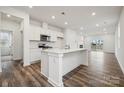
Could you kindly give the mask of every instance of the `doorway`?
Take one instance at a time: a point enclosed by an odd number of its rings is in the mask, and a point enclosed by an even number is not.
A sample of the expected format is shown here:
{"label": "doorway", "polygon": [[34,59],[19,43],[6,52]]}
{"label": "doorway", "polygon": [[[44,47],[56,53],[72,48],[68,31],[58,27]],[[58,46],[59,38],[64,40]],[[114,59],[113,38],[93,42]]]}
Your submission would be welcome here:
{"label": "doorway", "polygon": [[1,60],[2,62],[11,61],[12,59],[13,54],[12,51],[12,34],[13,36],[12,31],[6,31],[2,30],[1,32],[0,30],[0,41],[1,55]]}
{"label": "doorway", "polygon": [[97,40],[92,40],[91,43],[91,47],[92,51],[102,51],[103,49],[103,40],[99,39],[95,39]]}

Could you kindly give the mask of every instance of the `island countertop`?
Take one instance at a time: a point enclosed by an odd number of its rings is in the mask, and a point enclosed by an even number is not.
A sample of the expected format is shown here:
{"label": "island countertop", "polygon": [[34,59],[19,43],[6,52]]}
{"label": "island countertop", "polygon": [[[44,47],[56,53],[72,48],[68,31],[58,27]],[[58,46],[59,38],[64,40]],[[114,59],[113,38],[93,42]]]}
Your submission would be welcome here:
{"label": "island countertop", "polygon": [[40,51],[51,53],[59,53],[57,54],[66,53],[75,52],[84,50],[88,50],[86,48],[82,48],[70,49],[63,49],[55,48],[53,49],[48,49],[42,50]]}

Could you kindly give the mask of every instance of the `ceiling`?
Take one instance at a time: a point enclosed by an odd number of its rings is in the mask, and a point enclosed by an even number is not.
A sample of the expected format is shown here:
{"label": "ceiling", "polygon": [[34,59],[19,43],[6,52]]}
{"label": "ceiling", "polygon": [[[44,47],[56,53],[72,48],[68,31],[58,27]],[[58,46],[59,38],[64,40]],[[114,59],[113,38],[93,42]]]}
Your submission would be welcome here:
{"label": "ceiling", "polygon": [[[122,7],[118,6],[33,6],[33,8],[29,8],[28,6],[15,6],[14,8],[24,11],[28,13],[30,13],[29,14],[31,18],[36,20],[40,22],[46,22],[52,25],[62,28],[69,28],[74,30],[77,31],[89,34],[95,34],[104,33],[103,29],[106,29],[107,33],[111,33],[115,31],[115,26],[117,23],[118,22]],[[97,14],[94,16],[92,16],[93,11],[94,12]],[[57,18],[53,19],[51,18],[51,16],[55,16]],[[68,25],[63,24],[66,22],[68,22]],[[66,14],[64,15],[60,14],[63,12]],[[99,27],[96,27],[96,24],[99,24]],[[83,30],[80,29],[80,27],[83,27]]]}
{"label": "ceiling", "polygon": [[[4,20],[8,20],[13,21],[19,23],[23,22],[22,21],[22,19],[14,16],[12,15],[7,14],[3,13],[2,14],[2,19]],[[8,17],[9,16],[11,17]]]}

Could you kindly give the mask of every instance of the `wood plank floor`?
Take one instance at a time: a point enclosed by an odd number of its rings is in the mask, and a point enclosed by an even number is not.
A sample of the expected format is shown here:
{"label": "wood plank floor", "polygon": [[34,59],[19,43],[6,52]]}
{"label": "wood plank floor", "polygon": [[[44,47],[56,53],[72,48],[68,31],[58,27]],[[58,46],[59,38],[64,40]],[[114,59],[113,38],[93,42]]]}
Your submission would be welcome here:
{"label": "wood plank floor", "polygon": [[[114,54],[109,53],[97,52],[90,52],[89,55],[89,66],[84,66],[82,65],[72,71],[63,77],[64,85],[66,87],[105,87],[109,86],[113,87],[118,86],[124,86],[124,76],[116,59],[114,55]],[[47,80],[40,72],[40,63],[36,63],[26,67],[23,67],[21,62],[19,61],[15,62],[11,61],[7,62],[3,62],[2,64],[3,66],[2,68],[3,72],[1,73],[0,74],[0,86],[3,87],[49,87],[53,86],[51,84],[47,82]]]}
{"label": "wood plank floor", "polygon": [[109,87],[124,86],[124,76],[118,63],[116,57],[115,59],[115,55],[112,53],[95,52],[90,52],[89,55],[89,66],[87,67],[88,66],[83,66],[83,65],[77,68],[66,75],[64,77],[64,85],[70,87],[74,87],[72,86],[79,87],[89,87],[87,86],[92,87]]}
{"label": "wood plank floor", "polygon": [[46,78],[40,73],[40,62],[26,67],[23,67],[22,63],[19,61],[15,62],[9,61],[11,62],[3,62],[3,69],[2,67],[3,72],[0,75],[0,86],[5,87],[48,87],[52,86],[52,85],[48,83]]}

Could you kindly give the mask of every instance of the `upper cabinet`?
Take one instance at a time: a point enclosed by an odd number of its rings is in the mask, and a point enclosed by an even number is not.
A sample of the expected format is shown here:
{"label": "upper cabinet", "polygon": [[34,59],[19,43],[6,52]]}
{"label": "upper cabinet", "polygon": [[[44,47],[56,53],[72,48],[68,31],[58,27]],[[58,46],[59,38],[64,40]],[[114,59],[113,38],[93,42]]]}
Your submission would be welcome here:
{"label": "upper cabinet", "polygon": [[61,32],[56,32],[58,33],[57,36],[57,37],[64,38],[64,34]]}
{"label": "upper cabinet", "polygon": [[41,33],[42,35],[46,35],[50,36],[50,34],[48,30],[49,29],[42,28],[41,26]]}
{"label": "upper cabinet", "polygon": [[40,41],[40,35],[43,34],[41,35],[46,35],[50,36],[50,40],[53,42],[57,41],[57,37],[63,38],[64,37],[63,33],[59,31],[55,31],[48,29],[43,28],[38,26],[32,25],[31,24],[29,30],[30,28],[30,35],[29,33],[30,37],[30,40],[35,40]]}
{"label": "upper cabinet", "polygon": [[41,28],[36,26],[30,25],[29,31],[30,29],[29,37],[30,35],[30,40],[35,40],[40,41]]}
{"label": "upper cabinet", "polygon": [[50,35],[50,41],[54,42],[57,41],[57,33],[50,30],[49,29]]}

